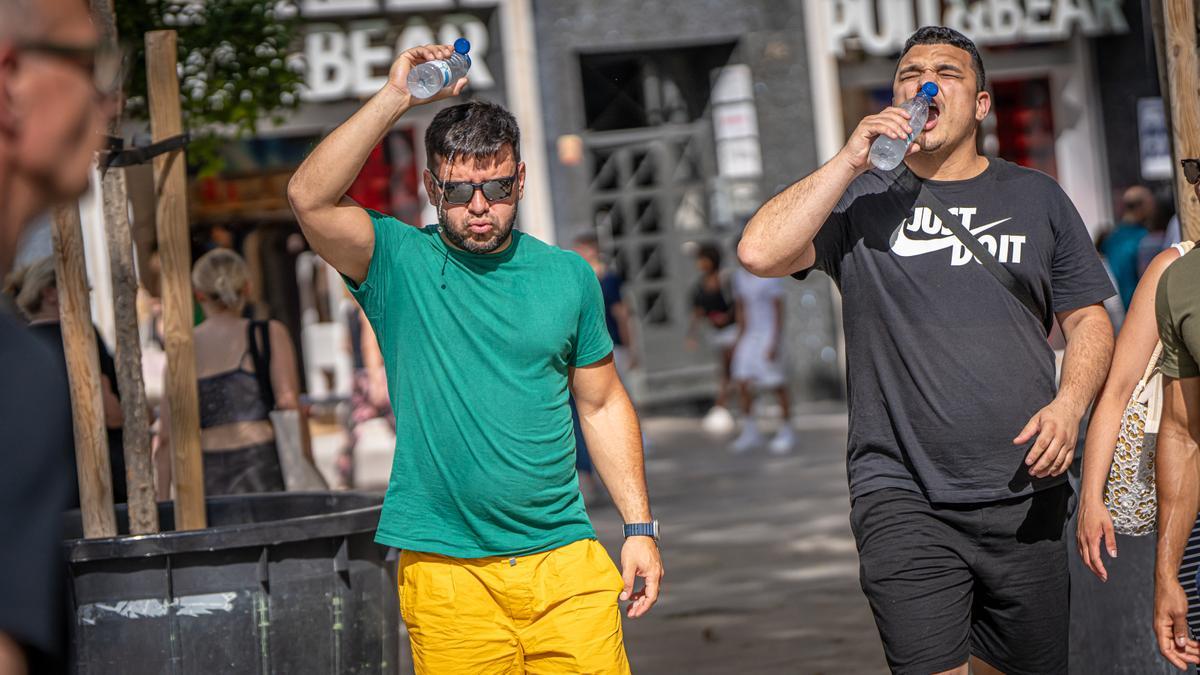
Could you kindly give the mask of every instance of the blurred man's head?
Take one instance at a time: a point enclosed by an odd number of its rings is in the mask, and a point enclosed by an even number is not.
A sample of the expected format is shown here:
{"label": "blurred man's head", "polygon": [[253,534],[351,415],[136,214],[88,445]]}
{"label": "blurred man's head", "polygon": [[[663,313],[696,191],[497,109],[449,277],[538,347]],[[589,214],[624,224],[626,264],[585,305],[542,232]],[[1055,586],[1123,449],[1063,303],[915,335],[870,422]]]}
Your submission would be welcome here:
{"label": "blurred man's head", "polygon": [[599,241],[596,235],[588,233],[577,236],[572,243],[572,249],[582,257],[589,262],[599,262],[601,259]]}
{"label": "blurred man's head", "polygon": [[87,188],[90,162],[103,141],[102,133],[112,113],[112,105],[96,87],[98,35],[85,0],[0,0],[0,269],[7,269],[22,229],[27,221],[54,203],[75,198]]}
{"label": "blurred man's head", "polygon": [[914,97],[925,82],[935,82],[940,91],[933,101],[924,130],[919,132],[916,141],[924,152],[936,152],[944,149],[951,150],[967,143],[973,146],[976,129],[990,111],[991,103],[990,95],[986,90],[986,76],[981,58],[974,43],[958,31],[940,26],[927,26],[916,31],[907,41],[897,66],[893,86],[894,104],[898,105]]}
{"label": "blurred man's head", "polygon": [[720,271],[721,261],[721,251],[717,246],[711,243],[701,244],[697,252],[696,260],[698,269],[704,274],[712,274]]}
{"label": "blurred man's head", "polygon": [[1156,206],[1153,194],[1145,185],[1135,185],[1125,190],[1122,199],[1122,221],[1150,227],[1155,215]]}
{"label": "blurred man's head", "polygon": [[435,116],[425,134],[427,161],[425,185],[431,204],[438,208],[439,223],[445,236],[455,247],[473,253],[483,254],[499,252],[507,247],[516,218],[518,203],[523,193],[525,168],[520,159],[519,131],[515,118],[500,105],[481,101],[473,101],[444,109]]}

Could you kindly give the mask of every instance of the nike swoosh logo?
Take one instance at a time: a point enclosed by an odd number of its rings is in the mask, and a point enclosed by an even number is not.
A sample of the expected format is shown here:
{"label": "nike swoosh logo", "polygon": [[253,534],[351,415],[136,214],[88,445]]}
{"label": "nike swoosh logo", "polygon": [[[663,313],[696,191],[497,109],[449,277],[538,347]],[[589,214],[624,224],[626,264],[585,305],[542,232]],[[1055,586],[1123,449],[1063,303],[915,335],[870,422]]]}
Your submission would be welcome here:
{"label": "nike swoosh logo", "polygon": [[[891,236],[890,246],[893,253],[903,257],[911,257],[930,253],[950,248],[958,243],[958,238],[952,234],[938,238],[930,239],[913,239],[908,236],[906,226],[909,219],[905,219]],[[985,231],[1011,220],[1010,217],[971,229],[971,233],[976,236]]]}

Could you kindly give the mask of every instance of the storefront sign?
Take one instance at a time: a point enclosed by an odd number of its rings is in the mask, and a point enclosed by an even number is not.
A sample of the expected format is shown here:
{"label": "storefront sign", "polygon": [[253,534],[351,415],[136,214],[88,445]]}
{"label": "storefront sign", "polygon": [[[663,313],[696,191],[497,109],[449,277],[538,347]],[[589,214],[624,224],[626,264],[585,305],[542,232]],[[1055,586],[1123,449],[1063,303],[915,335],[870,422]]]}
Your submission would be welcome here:
{"label": "storefront sign", "polygon": [[1166,123],[1163,99],[1156,97],[1138,99],[1137,109],[1141,176],[1143,180],[1166,180],[1172,178],[1171,142]]}
{"label": "storefront sign", "polygon": [[1129,32],[1129,28],[1123,12],[1123,0],[828,0],[826,40],[829,51],[839,57],[856,46],[868,54],[885,56],[899,52],[907,39],[919,26],[944,25],[962,32],[982,46],[1067,40],[1077,32],[1087,36]]}
{"label": "storefront sign", "polygon": [[304,45],[306,89],[302,97],[309,101],[330,101],[371,96],[385,84],[389,67],[400,52],[415,46],[434,43],[450,44],[462,36],[471,42],[472,66],[469,75],[472,87],[478,91],[493,88],[496,83],[486,61],[491,43],[489,27],[479,15],[464,13],[408,15],[401,18],[355,18],[344,23],[326,22],[333,17],[358,17],[435,9],[443,5],[453,10],[454,2],[415,2],[411,0],[306,0],[299,5],[302,16],[323,19],[308,25]]}

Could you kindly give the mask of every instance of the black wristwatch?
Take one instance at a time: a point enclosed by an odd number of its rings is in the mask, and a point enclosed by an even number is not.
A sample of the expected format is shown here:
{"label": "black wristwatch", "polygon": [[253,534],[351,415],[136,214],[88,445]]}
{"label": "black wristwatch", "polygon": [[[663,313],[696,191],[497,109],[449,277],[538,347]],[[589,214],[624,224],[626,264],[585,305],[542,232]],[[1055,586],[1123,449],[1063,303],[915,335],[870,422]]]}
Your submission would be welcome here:
{"label": "black wristwatch", "polygon": [[659,539],[659,522],[656,520],[646,523],[633,523],[624,525],[624,533],[625,539],[634,536],[649,536],[657,542]]}

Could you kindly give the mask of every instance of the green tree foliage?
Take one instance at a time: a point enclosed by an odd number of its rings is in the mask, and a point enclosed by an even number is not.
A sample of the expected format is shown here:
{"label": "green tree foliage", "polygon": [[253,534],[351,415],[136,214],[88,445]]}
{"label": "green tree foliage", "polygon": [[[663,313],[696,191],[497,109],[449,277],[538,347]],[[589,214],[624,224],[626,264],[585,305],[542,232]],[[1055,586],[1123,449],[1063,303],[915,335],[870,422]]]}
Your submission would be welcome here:
{"label": "green tree foliage", "polygon": [[299,16],[292,2],[276,0],[114,0],[119,35],[127,56],[126,113],[134,119],[148,119],[147,91],[144,34],[151,30],[172,29],[177,31],[182,113],[185,127],[193,136],[188,148],[189,163],[208,175],[222,168],[218,149],[230,138],[253,136],[263,120],[278,121],[298,104],[303,75],[296,58],[289,58],[289,50],[299,38]]}

